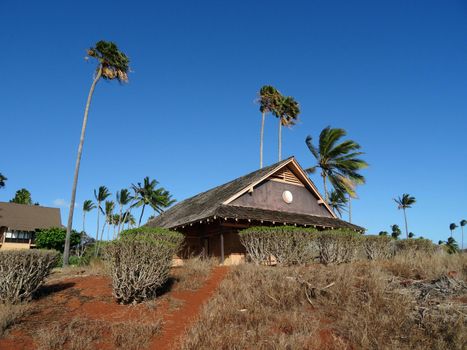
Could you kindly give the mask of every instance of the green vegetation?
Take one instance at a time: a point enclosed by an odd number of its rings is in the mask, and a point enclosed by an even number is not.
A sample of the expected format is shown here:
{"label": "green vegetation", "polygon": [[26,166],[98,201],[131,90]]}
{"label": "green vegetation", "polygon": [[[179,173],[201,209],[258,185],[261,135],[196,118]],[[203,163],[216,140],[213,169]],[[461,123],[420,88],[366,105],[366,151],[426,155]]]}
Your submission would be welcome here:
{"label": "green vegetation", "polygon": [[7,179],[1,172],[0,174],[0,189],[4,187],[5,187]]}
{"label": "green vegetation", "polygon": [[329,194],[328,204],[333,210],[336,213],[341,217],[343,212],[346,211],[346,206],[349,201],[346,197],[344,193],[342,191],[332,190]]}
{"label": "green vegetation", "polygon": [[458,227],[455,223],[451,223],[449,226],[449,228],[451,232],[451,238],[453,235],[453,231]]}
{"label": "green vegetation", "polygon": [[70,207],[67,228],[67,233],[63,260],[64,266],[68,265],[70,246],[70,240],[72,227],[77,185],[80,165],[87,123],[89,110],[94,91],[98,81],[102,78],[106,80],[117,80],[120,82],[128,82],[129,62],[128,57],[118,49],[117,45],[112,42],[100,41],[86,52],[88,56],[97,60],[97,64],[96,73],[90,88],[85,108],[81,133],[78,149],[71,194]]}
{"label": "green vegetation", "polygon": [[[62,228],[55,227],[55,228],[41,229],[35,230],[35,242],[37,247],[41,249],[53,249],[63,253],[65,244],[66,234],[66,229]],[[70,239],[70,246],[73,247],[77,246],[81,240],[81,234],[75,231],[72,231]]]}
{"label": "green vegetation", "polygon": [[[132,197],[128,189],[121,189],[120,191],[116,193],[116,199],[119,206],[118,226],[117,233],[117,238],[120,234],[122,225],[124,222],[124,220],[123,207],[129,204],[133,198]],[[127,214],[126,211],[125,214]]]}
{"label": "green vegetation", "polygon": [[[368,166],[367,162],[357,157],[364,154],[360,149],[360,145],[352,140],[339,141],[346,135],[345,129],[333,128],[328,126],[321,131],[318,146],[313,145],[312,137],[308,136],[305,141],[308,148],[316,160],[316,165],[305,169],[310,174],[315,173],[318,168],[322,171],[320,174],[322,178],[325,197],[326,202],[330,203],[330,195],[327,185],[328,180],[334,189],[341,197],[347,194],[352,197],[356,196],[355,189],[356,185],[365,183],[365,177],[358,172]],[[351,214],[349,209],[349,219]]]}
{"label": "green vegetation", "polygon": [[160,214],[163,210],[171,205],[176,201],[172,199],[171,193],[162,187],[156,188],[158,182],[155,180],[150,180],[149,177],[145,177],[142,184],[138,181],[137,185],[132,184],[132,188],[135,194],[134,197],[135,203],[131,206],[136,207],[142,207],[142,209],[138,223],[138,226],[141,226],[141,222],[144,212],[146,206],[149,205],[155,212]]}
{"label": "green vegetation", "polygon": [[259,93],[259,97],[260,111],[262,115],[261,127],[260,136],[260,168],[264,167],[263,166],[263,153],[264,135],[265,117],[267,113],[276,113],[277,107],[277,101],[280,95],[280,93],[274,87],[265,85],[261,88]]}
{"label": "green vegetation", "polygon": [[416,201],[415,197],[411,196],[405,193],[402,195],[403,196],[393,200],[398,204],[398,209],[402,209],[404,214],[405,225],[406,233],[406,238],[409,238],[408,226],[407,222],[406,209],[411,208],[414,203],[415,205]]}
{"label": "green vegetation", "polygon": [[282,160],[282,126],[290,127],[295,125],[297,119],[300,112],[299,104],[293,97],[289,96],[285,96],[279,95],[277,107],[273,110],[273,114],[277,117],[279,121],[278,136],[278,161]]}
{"label": "green vegetation", "polygon": [[[23,188],[21,189],[16,191],[14,198],[9,201],[12,203],[14,203],[28,205],[33,205],[33,200],[32,199],[31,194],[27,189]],[[36,202],[34,205],[38,205],[40,204]]]}
{"label": "green vegetation", "polygon": [[[104,214],[104,211],[101,205],[111,194],[106,186],[100,186],[97,191],[95,189],[94,191],[94,195],[95,199],[96,199],[98,212],[97,213],[97,221],[96,238],[96,242],[99,241],[100,215],[100,213]],[[98,251],[96,249],[96,257]]]}

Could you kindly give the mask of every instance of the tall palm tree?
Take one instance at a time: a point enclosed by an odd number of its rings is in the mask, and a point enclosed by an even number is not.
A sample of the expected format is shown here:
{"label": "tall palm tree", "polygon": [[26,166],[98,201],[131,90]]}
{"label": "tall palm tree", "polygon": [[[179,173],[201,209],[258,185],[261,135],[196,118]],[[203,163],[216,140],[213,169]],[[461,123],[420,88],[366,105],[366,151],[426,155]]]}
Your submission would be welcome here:
{"label": "tall palm tree", "polygon": [[104,237],[104,233],[106,225],[108,224],[107,238],[109,235],[109,231],[112,224],[112,220],[113,212],[115,207],[115,203],[112,201],[105,201],[104,205],[104,209],[103,211],[101,207],[101,210],[104,215],[105,219],[103,227],[102,227],[100,240],[97,241],[96,244],[95,256],[97,257],[99,252],[99,245],[101,241],[103,241]]}
{"label": "tall palm tree", "polygon": [[[120,208],[119,213],[119,214],[120,219],[123,215],[123,206],[128,205],[132,199],[132,197],[129,190],[127,189],[123,189],[116,193],[116,197],[117,203],[118,203]],[[121,220],[119,220],[118,223],[117,236],[120,232]]]}
{"label": "tall palm tree", "polygon": [[0,175],[0,188],[1,188],[5,187],[5,183],[7,179],[1,172]]}
{"label": "tall palm tree", "polygon": [[406,238],[410,238],[408,236],[408,226],[407,222],[406,209],[411,208],[414,203],[415,205],[416,201],[415,197],[411,196],[408,194],[404,193],[401,198],[400,196],[396,199],[393,200],[398,204],[398,209],[402,209],[404,214],[405,225],[406,233]]}
{"label": "tall palm tree", "polygon": [[97,214],[97,224],[96,237],[96,241],[100,240],[99,239],[99,225],[100,213],[105,214],[105,213],[101,205],[111,194],[106,186],[100,186],[97,191],[95,190],[94,189],[94,194],[97,204],[98,211]]}
{"label": "tall palm tree", "polygon": [[120,82],[128,82],[129,59],[123,52],[119,51],[117,45],[112,42],[100,41],[87,51],[88,56],[97,60],[97,66],[93,81],[89,92],[85,108],[79,145],[77,155],[71,194],[70,207],[67,226],[67,230],[63,258],[63,265],[67,267],[70,247],[70,242],[76,193],[80,164],[86,128],[89,110],[91,102],[96,85],[101,78],[108,80],[112,80],[116,79]]}
{"label": "tall palm tree", "polygon": [[467,223],[467,220],[464,219],[460,221],[461,230],[462,234],[461,243],[461,248],[463,252],[464,246],[464,242],[463,244],[464,238],[464,234],[463,229],[464,231],[464,227]]}
{"label": "tall palm tree", "polygon": [[358,172],[368,166],[367,162],[357,157],[365,153],[359,151],[361,146],[353,140],[348,140],[338,143],[346,134],[345,129],[327,127],[322,130],[320,134],[318,147],[315,147],[312,142],[312,137],[308,136],[305,141],[308,148],[317,161],[316,165],[306,169],[309,174],[315,173],[318,168],[321,169],[321,174],[326,201],[329,202],[329,194],[327,188],[327,180],[329,180],[334,189],[354,195],[354,188],[355,184],[361,184],[365,183],[365,177]]}
{"label": "tall palm tree", "polygon": [[135,193],[135,203],[131,206],[136,207],[142,207],[142,209],[138,223],[140,227],[142,218],[144,214],[145,207],[149,205],[153,208],[155,212],[161,213],[165,207],[166,208],[175,202],[172,198],[169,192],[163,188],[156,189],[158,182],[155,180],[150,180],[149,177],[145,177],[142,185],[141,183],[137,183],[137,185],[132,184],[132,188]]}
{"label": "tall palm tree", "polygon": [[91,201],[93,200],[85,200],[83,203],[83,209],[82,207],[83,213],[83,230],[81,231],[85,232],[85,222],[86,214],[96,208],[96,205]]}
{"label": "tall palm tree", "polygon": [[279,99],[277,107],[273,110],[273,114],[277,117],[279,121],[278,138],[278,160],[281,161],[282,157],[282,126],[286,126],[290,127],[295,125],[297,119],[300,112],[299,104],[293,97],[289,96],[279,96],[278,99]]}
{"label": "tall palm tree", "polygon": [[341,217],[342,217],[342,212],[346,210],[346,205],[348,200],[345,195],[345,194],[340,191],[336,190],[332,190],[329,194],[329,205],[334,211],[336,213]]}
{"label": "tall palm tree", "polygon": [[458,227],[455,223],[451,223],[449,226],[449,228],[451,232],[451,238],[453,235],[453,231]]}
{"label": "tall palm tree", "polygon": [[277,110],[278,100],[280,94],[278,90],[271,86],[265,85],[260,89],[259,96],[260,111],[262,115],[261,127],[260,136],[260,168],[264,167],[263,166],[263,154],[264,134],[265,118],[267,113],[273,112]]}

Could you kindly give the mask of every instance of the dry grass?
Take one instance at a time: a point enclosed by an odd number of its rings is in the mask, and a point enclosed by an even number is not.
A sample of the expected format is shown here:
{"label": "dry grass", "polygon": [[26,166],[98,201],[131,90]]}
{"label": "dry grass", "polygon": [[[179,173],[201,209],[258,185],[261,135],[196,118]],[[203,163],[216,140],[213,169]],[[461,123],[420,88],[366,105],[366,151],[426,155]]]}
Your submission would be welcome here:
{"label": "dry grass", "polygon": [[48,326],[36,332],[34,339],[40,350],[59,350],[63,349],[76,350],[87,350],[96,349],[96,343],[110,336],[110,340],[114,349],[137,350],[147,348],[151,338],[161,330],[162,322],[158,320],[154,322],[134,321],[111,323],[96,320],[92,320],[81,318],[75,318],[68,322],[55,322]]}
{"label": "dry grass", "polygon": [[29,306],[25,304],[19,304],[15,305],[9,304],[0,304],[0,338],[4,336],[9,328],[19,321],[23,317],[27,315],[31,310]]}
{"label": "dry grass", "polygon": [[213,267],[218,265],[218,260],[213,258],[209,259],[197,256],[184,260],[183,266],[176,268],[174,276],[175,275],[177,282],[175,289],[180,290],[197,290],[202,286],[209,276]]}
{"label": "dry grass", "polygon": [[182,345],[182,349],[250,349],[314,349],[462,349],[467,343],[467,305],[458,300],[467,296],[466,270],[467,256],[445,256],[402,256],[392,260],[354,262],[337,266],[273,267],[242,265],[235,268],[221,285],[219,292],[205,307],[197,323],[187,332]]}

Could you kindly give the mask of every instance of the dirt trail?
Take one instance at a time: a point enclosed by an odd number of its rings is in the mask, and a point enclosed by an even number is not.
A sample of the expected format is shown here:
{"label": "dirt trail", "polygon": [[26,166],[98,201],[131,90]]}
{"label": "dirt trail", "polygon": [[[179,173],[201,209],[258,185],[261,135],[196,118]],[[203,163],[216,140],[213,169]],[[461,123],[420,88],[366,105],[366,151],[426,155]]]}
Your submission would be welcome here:
{"label": "dirt trail", "polygon": [[205,283],[202,288],[196,291],[183,291],[171,293],[171,296],[183,302],[183,306],[172,313],[168,313],[163,316],[164,324],[162,331],[152,343],[150,350],[169,350],[176,349],[180,338],[188,327],[194,322],[202,307],[213,294],[229,270],[227,267],[217,267],[212,271],[211,275]]}

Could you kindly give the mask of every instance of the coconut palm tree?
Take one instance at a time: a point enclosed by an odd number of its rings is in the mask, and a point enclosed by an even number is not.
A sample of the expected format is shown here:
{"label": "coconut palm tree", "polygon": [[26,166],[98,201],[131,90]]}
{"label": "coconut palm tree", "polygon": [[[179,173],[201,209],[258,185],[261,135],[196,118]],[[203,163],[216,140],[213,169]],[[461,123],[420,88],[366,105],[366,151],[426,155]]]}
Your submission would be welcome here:
{"label": "coconut palm tree", "polygon": [[85,108],[79,145],[77,155],[71,194],[70,207],[67,226],[67,230],[63,258],[63,265],[67,267],[70,247],[70,241],[76,193],[80,164],[85,134],[89,110],[94,91],[98,81],[102,78],[106,80],[118,80],[120,83],[128,81],[129,63],[128,57],[118,49],[117,45],[112,42],[100,41],[86,52],[88,56],[97,60],[97,66],[92,84],[88,96]]}
{"label": "coconut palm tree", "polygon": [[357,157],[365,153],[359,151],[360,145],[352,140],[340,141],[346,134],[345,129],[333,128],[329,126],[322,130],[320,134],[318,147],[315,147],[312,142],[312,137],[308,136],[305,140],[308,148],[317,161],[316,165],[309,168],[305,169],[309,174],[315,173],[318,168],[321,169],[321,174],[326,201],[329,202],[329,195],[327,187],[327,179],[335,189],[345,193],[355,195],[354,188],[356,184],[361,184],[365,183],[365,177],[358,172],[369,165],[363,160]]}
{"label": "coconut palm tree", "polygon": [[461,248],[463,252],[464,249],[464,242],[463,244],[464,238],[464,234],[463,229],[466,224],[467,224],[467,220],[464,219],[460,221],[461,230],[462,234],[461,243]]}
{"label": "coconut palm tree", "polygon": [[286,126],[289,127],[294,126],[296,122],[300,113],[300,108],[298,103],[293,97],[289,96],[285,97],[280,95],[279,94],[277,107],[273,110],[273,114],[277,117],[279,121],[278,138],[278,160],[280,161],[282,158],[282,126]]}
{"label": "coconut palm tree", "polygon": [[454,254],[459,252],[459,249],[458,244],[454,238],[452,237],[450,237],[446,240],[448,241],[439,241],[439,245],[444,244],[446,248],[446,251],[450,254]]}
{"label": "coconut palm tree", "polygon": [[408,226],[407,222],[406,209],[411,208],[414,203],[415,205],[416,201],[415,197],[411,196],[405,193],[402,195],[403,196],[393,200],[398,204],[398,209],[402,209],[404,214],[405,225],[406,233],[406,238],[408,238]]}
{"label": "coconut palm tree", "polygon": [[[123,189],[118,192],[117,192],[116,196],[117,204],[118,202],[120,208],[119,211],[119,217],[123,217],[123,206],[128,205],[132,199],[132,197],[129,190],[127,189]],[[119,236],[120,232],[121,221],[119,219],[118,223],[117,236],[118,234]]]}
{"label": "coconut palm tree", "polygon": [[268,85],[265,85],[260,89],[259,96],[260,111],[262,115],[261,127],[260,136],[260,168],[264,167],[263,166],[263,154],[264,134],[265,118],[267,113],[273,112],[277,110],[278,99],[280,95],[279,91],[273,87]]}
{"label": "coconut palm tree", "polygon": [[346,210],[346,205],[348,200],[345,195],[345,194],[337,190],[332,190],[329,194],[329,205],[334,211],[336,213],[341,217],[342,217],[342,212]]}
{"label": "coconut palm tree", "polygon": [[142,207],[142,209],[138,223],[140,227],[142,218],[144,214],[145,207],[149,205],[153,208],[155,212],[161,213],[165,207],[166,208],[175,202],[171,197],[170,193],[163,188],[156,189],[158,182],[155,180],[150,180],[149,177],[145,177],[142,185],[141,183],[137,183],[137,185],[132,184],[132,188],[135,193],[135,203],[131,206],[136,207]]}
{"label": "coconut palm tree", "polygon": [[81,231],[85,232],[85,224],[86,214],[96,208],[96,205],[91,201],[93,200],[85,200],[83,203],[83,209],[82,207],[83,213],[83,230]]}
{"label": "coconut palm tree", "polygon": [[96,241],[100,240],[99,239],[99,225],[100,213],[104,214],[104,211],[101,205],[111,194],[106,186],[100,186],[97,191],[95,190],[94,189],[94,194],[97,204],[98,211],[97,214],[97,224],[96,237]]}
{"label": "coconut palm tree", "polygon": [[449,226],[449,228],[451,232],[451,238],[453,235],[453,231],[458,227],[455,223],[451,223]]}
{"label": "coconut palm tree", "polygon": [[1,172],[0,175],[0,188],[1,188],[5,187],[5,183],[7,179]]}
{"label": "coconut palm tree", "polygon": [[96,243],[96,248],[95,255],[97,258],[99,251],[99,245],[101,241],[103,241],[104,237],[104,233],[106,225],[108,224],[107,239],[109,235],[110,226],[112,225],[112,220],[113,212],[115,207],[115,203],[112,201],[105,201],[104,206],[104,210],[101,209],[105,217],[105,219],[103,227],[102,226],[100,241],[99,239]]}
{"label": "coconut palm tree", "polygon": [[391,225],[391,235],[394,239],[398,239],[399,235],[400,237],[401,231],[398,225],[394,224],[395,225]]}

